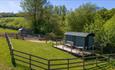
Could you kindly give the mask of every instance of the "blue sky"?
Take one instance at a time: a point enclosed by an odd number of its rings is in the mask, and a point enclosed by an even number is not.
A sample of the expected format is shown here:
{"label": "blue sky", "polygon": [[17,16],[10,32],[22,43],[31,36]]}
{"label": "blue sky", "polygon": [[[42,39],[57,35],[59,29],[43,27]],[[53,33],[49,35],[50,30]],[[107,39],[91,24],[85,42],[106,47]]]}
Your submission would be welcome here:
{"label": "blue sky", "polygon": [[[84,3],[90,2],[94,4],[95,4],[100,7],[104,7],[108,9],[115,8],[115,0],[49,0],[51,4],[56,5],[60,5],[58,6],[63,5],[65,5],[67,8],[68,9],[70,10],[71,9],[75,10],[73,9],[77,8]],[[0,12],[18,12],[23,10],[21,8],[20,5],[21,0],[0,0]]]}

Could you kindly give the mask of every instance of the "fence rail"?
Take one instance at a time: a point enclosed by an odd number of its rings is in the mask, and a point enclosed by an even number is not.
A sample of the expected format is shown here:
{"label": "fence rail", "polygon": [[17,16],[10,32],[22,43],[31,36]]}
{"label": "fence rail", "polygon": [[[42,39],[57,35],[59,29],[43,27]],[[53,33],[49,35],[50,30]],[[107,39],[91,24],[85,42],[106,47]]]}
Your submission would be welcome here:
{"label": "fence rail", "polygon": [[[108,59],[109,60],[111,58],[107,57],[109,58],[105,58],[103,54],[103,56],[95,56],[85,57],[81,59],[83,60],[78,61],[77,62],[78,58],[74,58],[64,59],[48,59],[37,56],[27,53],[17,50],[13,49],[13,54],[11,55],[13,55],[15,60],[18,61],[28,64],[29,68],[32,69],[36,69],[33,67],[35,67],[45,70],[63,70],[64,69],[71,70],[71,68],[79,68],[84,70],[87,69],[87,66],[94,65],[94,67],[96,67],[101,63],[109,63]],[[21,55],[22,54],[28,55],[26,57]],[[14,52],[19,52],[17,54]],[[23,59],[16,58],[19,57]],[[87,60],[87,59],[91,59],[92,60]],[[29,61],[24,61],[24,60],[28,60]],[[108,56],[110,55],[108,54],[107,54]],[[34,63],[35,61],[36,63],[37,64]],[[112,54],[110,54],[111,55],[112,57]],[[37,59],[32,59],[35,58]],[[114,53],[113,56],[114,55],[115,55]]]}
{"label": "fence rail", "polygon": [[[110,63],[111,61],[111,57],[115,56],[115,54],[110,54],[97,56],[83,57],[82,57],[80,61],[75,61],[79,59],[78,58],[74,58],[62,59],[48,59],[41,57],[37,56],[24,52],[14,49],[9,38],[7,34],[5,34],[5,36],[9,47],[12,63],[15,67],[16,65],[16,61],[20,61],[20,62],[28,64],[28,65],[31,70],[36,68],[33,67],[35,67],[45,70],[61,70],[65,69],[70,70],[72,68],[79,68],[79,67],[83,70],[87,69],[86,67],[90,65],[96,65],[93,67],[97,67],[99,64],[100,63],[106,63],[104,62]],[[91,61],[92,63],[90,63]],[[26,56],[23,56],[24,55]],[[89,59],[91,60],[88,60]],[[92,61],[93,59],[93,62]]]}
{"label": "fence rail", "polygon": [[[32,68],[33,66],[38,67],[42,69],[48,69],[46,68],[48,64],[48,60],[44,58],[30,54],[20,51],[13,49],[13,54],[14,56],[17,61],[23,62],[29,65],[30,69],[34,69]],[[31,62],[34,62],[45,65],[46,67],[38,65],[39,64],[34,64]],[[26,57],[19,55],[20,54],[25,54],[26,55],[29,57]],[[38,61],[38,60],[42,60],[46,62],[44,62]],[[29,60],[28,61],[28,62],[23,60],[24,59]],[[16,58],[17,57],[24,58],[22,59]],[[36,60],[31,58],[38,58]],[[18,54],[17,54],[14,52],[17,52],[20,53]]]}
{"label": "fence rail", "polygon": [[[23,39],[24,41],[24,36],[20,34],[16,33],[7,33],[7,34],[10,38],[19,39]],[[5,33],[0,33],[0,37],[5,37]]]}

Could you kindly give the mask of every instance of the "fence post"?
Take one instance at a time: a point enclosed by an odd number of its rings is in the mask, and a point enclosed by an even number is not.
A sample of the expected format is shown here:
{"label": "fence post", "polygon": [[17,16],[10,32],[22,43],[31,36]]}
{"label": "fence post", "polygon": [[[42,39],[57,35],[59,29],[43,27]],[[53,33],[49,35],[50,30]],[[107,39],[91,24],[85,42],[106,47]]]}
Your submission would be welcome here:
{"label": "fence post", "polygon": [[60,45],[62,45],[62,40],[60,40]]}
{"label": "fence post", "polygon": [[48,60],[48,70],[50,70],[50,60]]}
{"label": "fence post", "polygon": [[48,41],[46,38],[46,45]]}
{"label": "fence post", "polygon": [[52,40],[52,47],[54,47],[54,44]]}
{"label": "fence post", "polygon": [[16,35],[16,39],[18,39],[18,34],[14,34]]}
{"label": "fence post", "polygon": [[16,67],[16,62],[15,61],[13,49],[11,51],[11,57],[13,66]]}
{"label": "fence post", "polygon": [[98,56],[96,56],[96,68],[98,66],[97,62]]}
{"label": "fence post", "polygon": [[69,70],[69,59],[67,59],[68,65],[67,63],[67,67],[68,69],[66,70]]}
{"label": "fence post", "polygon": [[24,34],[20,35],[22,36],[22,40],[24,40]]}
{"label": "fence post", "polygon": [[57,38],[56,40],[56,48],[57,46]]}
{"label": "fence post", "polygon": [[30,70],[32,70],[31,63],[31,55],[29,55],[29,66]]}
{"label": "fence post", "polygon": [[15,61],[14,54],[13,50],[14,52],[13,47],[9,38],[7,34],[8,33],[5,33],[5,37],[8,44],[8,45],[10,52],[11,57],[11,61],[14,67],[16,67],[16,62]]}
{"label": "fence post", "polygon": [[85,70],[85,60],[84,55],[82,56],[83,60],[83,70]]}
{"label": "fence post", "polygon": [[108,55],[108,63],[112,63],[110,61],[110,55]]}
{"label": "fence post", "polygon": [[96,56],[96,68],[97,66],[97,60],[98,56]]}
{"label": "fence post", "polygon": [[24,34],[21,33],[19,34],[21,39],[24,40]]}

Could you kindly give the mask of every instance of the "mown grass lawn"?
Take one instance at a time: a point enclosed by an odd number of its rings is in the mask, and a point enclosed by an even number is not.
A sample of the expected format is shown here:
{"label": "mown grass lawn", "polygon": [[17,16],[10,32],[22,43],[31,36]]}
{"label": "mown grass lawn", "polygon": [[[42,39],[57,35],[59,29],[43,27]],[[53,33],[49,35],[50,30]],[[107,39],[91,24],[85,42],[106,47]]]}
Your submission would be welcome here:
{"label": "mown grass lawn", "polygon": [[11,63],[10,57],[10,53],[5,39],[4,38],[0,38],[0,70],[23,70],[23,67],[20,67],[14,68]]}
{"label": "mown grass lawn", "polygon": [[[70,54],[57,49],[52,47],[52,43],[46,43],[48,44],[44,43],[37,43],[21,40],[11,39],[13,40],[11,40],[14,48],[21,51],[32,54],[38,56],[49,59],[53,59],[57,58],[55,59],[66,58],[75,58],[75,56],[73,56]],[[22,66],[20,65],[16,66],[18,67],[13,67],[10,60],[10,56],[9,53],[10,55],[9,51],[5,38],[0,38],[0,70],[28,70],[27,67],[23,67],[23,64]],[[98,65],[101,66],[101,67],[102,68],[98,67],[98,70],[109,70],[107,69],[111,70],[115,70],[111,68],[112,69],[109,69],[110,65],[108,65],[104,66]],[[97,68],[93,68],[95,69],[89,69],[92,70],[97,70]],[[76,61],[80,61],[79,57]],[[69,69],[72,70],[77,70],[75,69]],[[79,68],[82,69],[82,68],[83,67]],[[90,67],[89,65],[88,67]],[[40,68],[39,70],[41,70]]]}
{"label": "mown grass lawn", "polygon": [[[71,58],[75,57],[73,56],[68,53],[64,52],[60,50],[58,50],[54,48],[53,48],[51,43],[46,44],[44,43],[35,43],[22,40],[18,40],[12,39],[12,43],[14,48],[21,51],[32,54],[38,56],[49,59],[52,59],[57,58],[55,59],[62,58]],[[4,38],[0,38],[0,64],[4,65],[2,67],[4,66],[6,69],[6,67],[11,68],[12,66],[11,65],[9,51],[7,44]]]}
{"label": "mown grass lawn", "polygon": [[11,33],[17,33],[17,30],[8,29],[0,28],[0,33],[6,33],[4,32]]}
{"label": "mown grass lawn", "polygon": [[60,58],[58,59],[63,58],[73,58],[76,57],[72,55],[63,51],[57,49],[53,47],[52,48],[52,43],[39,43],[31,42],[23,40],[20,40],[12,39],[12,43],[14,48],[21,51],[31,54],[35,55],[48,59],[56,59]]}

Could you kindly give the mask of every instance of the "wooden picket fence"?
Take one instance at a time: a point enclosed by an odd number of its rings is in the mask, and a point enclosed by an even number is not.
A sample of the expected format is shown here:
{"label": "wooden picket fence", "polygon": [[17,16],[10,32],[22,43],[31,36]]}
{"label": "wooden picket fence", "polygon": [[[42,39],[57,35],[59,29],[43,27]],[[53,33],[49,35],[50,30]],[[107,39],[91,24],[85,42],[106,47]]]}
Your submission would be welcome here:
{"label": "wooden picket fence", "polygon": [[[10,50],[11,60],[13,65],[16,66],[17,62],[19,62],[23,63],[23,65],[27,64],[27,66],[28,66],[30,70],[34,69],[39,70],[37,69],[42,70],[64,70],[62,69],[71,70],[72,68],[76,68],[76,70],[78,70],[78,68],[81,70],[85,70],[87,69],[86,66],[94,65],[93,68],[95,67],[99,67],[97,66],[101,63],[110,63],[111,61],[111,56],[115,56],[115,54],[100,55],[96,56],[84,57],[82,57],[80,61],[77,60],[79,60],[78,58],[74,58],[60,59],[48,59],[41,57],[37,56],[24,52],[17,50],[13,48],[10,40],[7,34],[5,34],[6,39]],[[91,62],[89,61],[93,60],[93,62]]]}

